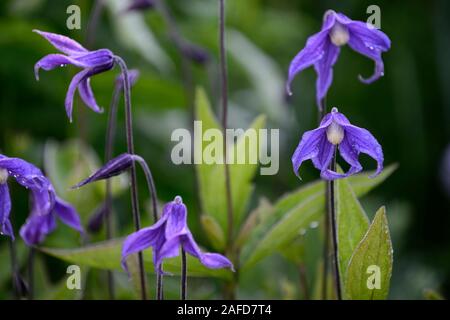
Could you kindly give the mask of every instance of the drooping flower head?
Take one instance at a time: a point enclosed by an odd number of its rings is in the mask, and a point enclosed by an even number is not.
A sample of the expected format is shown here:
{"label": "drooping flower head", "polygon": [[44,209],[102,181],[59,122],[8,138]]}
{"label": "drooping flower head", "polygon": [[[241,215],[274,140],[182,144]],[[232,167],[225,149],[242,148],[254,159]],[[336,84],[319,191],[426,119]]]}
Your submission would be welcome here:
{"label": "drooping flower head", "polygon": [[[333,108],[331,112],[324,117],[317,129],[305,132],[292,157],[293,169],[297,175],[302,162],[311,159],[314,165],[321,173],[321,177],[326,180],[332,180],[349,176],[361,171],[362,167],[359,161],[359,157],[360,153],[365,153],[377,161],[377,169],[374,177],[382,171],[384,158],[381,146],[378,142],[368,130],[352,125],[349,121],[343,114],[338,112],[337,108]],[[337,147],[341,156],[350,166],[348,172],[343,174],[329,170],[329,167]]]}
{"label": "drooping flower head", "polygon": [[15,238],[9,217],[11,209],[11,201],[7,181],[9,177],[13,177],[19,184],[30,190],[32,201],[32,207],[31,212],[26,222],[21,228],[20,234],[28,246],[35,245],[41,243],[45,238],[45,236],[54,230],[56,226],[56,216],[65,224],[80,232],[83,232],[80,219],[74,208],[69,204],[57,196],[51,183],[37,167],[19,158],[10,158],[0,154],[0,233]]}
{"label": "drooping flower head", "polygon": [[177,196],[174,200],[165,205],[162,215],[158,222],[150,227],[144,228],[128,236],[125,240],[122,251],[122,266],[127,271],[126,260],[129,255],[142,251],[150,247],[153,247],[153,257],[155,269],[159,274],[163,274],[162,265],[164,259],[178,256],[182,247],[188,254],[195,257],[205,266],[212,269],[227,268],[234,270],[232,264],[225,256],[215,253],[206,253],[202,252],[193,237],[187,225],[187,208],[183,203],[181,197]]}
{"label": "drooping flower head", "polygon": [[333,76],[333,66],[336,62],[340,52],[340,47],[347,44],[355,51],[371,59],[375,62],[375,70],[373,75],[366,79],[359,76],[360,81],[368,84],[373,82],[384,75],[384,66],[382,58],[382,53],[388,51],[391,45],[390,40],[383,32],[364,22],[352,20],[343,14],[329,10],[325,14],[321,31],[308,38],[306,45],[297,55],[290,64],[287,86],[288,93],[292,95],[291,84],[295,76],[303,70],[313,65],[317,73],[316,90],[316,95],[317,105],[322,109],[321,102],[331,85]]}
{"label": "drooping flower head", "polygon": [[114,65],[114,55],[109,49],[102,49],[91,51],[86,49],[77,42],[65,36],[57,34],[35,30],[33,31],[42,36],[52,44],[57,49],[64,54],[50,54],[44,57],[36,63],[34,68],[36,79],[39,80],[39,69],[43,69],[47,71],[51,70],[57,67],[62,67],[70,64],[83,69],[74,76],[70,84],[66,95],[65,104],[66,112],[71,122],[72,120],[73,100],[75,92],[78,89],[79,94],[84,103],[95,112],[100,113],[104,110],[99,107],[94,96],[90,83],[91,77],[102,72],[112,69]]}

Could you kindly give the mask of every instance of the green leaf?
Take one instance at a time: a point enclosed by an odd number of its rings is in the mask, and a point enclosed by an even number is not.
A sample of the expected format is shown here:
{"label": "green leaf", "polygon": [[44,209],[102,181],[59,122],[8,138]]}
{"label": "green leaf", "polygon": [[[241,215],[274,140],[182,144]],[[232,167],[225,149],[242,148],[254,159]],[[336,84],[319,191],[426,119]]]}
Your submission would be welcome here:
{"label": "green leaf", "polygon": [[[106,270],[112,270],[123,271],[120,264],[123,239],[112,239],[114,240],[105,241],[79,248],[70,249],[48,248],[39,248],[42,252],[68,262],[77,264],[83,266]],[[213,277],[221,279],[227,279],[231,278],[231,271],[221,269],[219,270],[212,270],[205,267],[196,259],[188,255],[188,275],[195,277]],[[181,266],[180,257],[166,259],[164,262],[164,269],[168,272],[176,275],[180,274]],[[143,252],[145,267],[147,272],[154,272],[153,264],[152,251],[150,249]]]}
{"label": "green leaf", "polygon": [[216,221],[212,216],[208,215],[202,215],[200,219],[202,226],[205,231],[207,236],[211,242],[211,243],[215,250],[223,251],[225,247],[226,243],[225,235],[224,235],[223,231]]}
{"label": "green leaf", "polygon": [[[319,221],[323,216],[325,205],[325,185],[323,181],[319,181],[305,185],[297,190],[282,197],[278,202],[274,204],[274,209],[270,216],[254,229],[250,238],[242,250],[241,256],[242,268],[247,269],[265,257],[273,253],[282,246],[287,245],[296,238],[301,229],[307,229],[312,222]],[[375,187],[382,183],[394,170],[397,165],[390,165],[378,176],[369,180],[369,177],[375,172],[364,173],[360,175],[348,178],[349,181],[358,197],[362,196]]]}
{"label": "green leaf", "polygon": [[[245,164],[241,164],[236,161],[237,156],[235,156],[235,162],[229,166],[230,171],[231,189],[233,206],[234,222],[237,229],[243,219],[254,186],[251,182],[257,170],[259,161],[259,134],[252,141],[256,145],[249,145],[247,137],[253,133],[253,129],[256,132],[265,125],[265,116],[260,116],[254,120],[249,129],[242,134],[234,145],[230,148],[233,152],[227,156],[236,155],[245,156]],[[211,215],[222,229],[225,234],[227,229],[227,210],[225,180],[225,170],[223,164],[209,164],[203,163],[196,166],[199,183],[200,195],[203,207],[204,214]],[[197,120],[201,121],[202,129],[203,133],[210,128],[216,130],[217,135],[220,145],[224,142],[219,125],[212,112],[211,107],[205,92],[199,88],[196,97],[196,110]],[[204,141],[197,134],[195,143],[202,148],[196,147],[194,151],[194,157],[201,160],[203,152],[209,153],[211,149],[214,138],[210,141]],[[222,147],[215,149],[216,160],[217,159],[223,162],[223,152]],[[251,156],[255,156],[254,161],[248,161]]]}
{"label": "green leaf", "polygon": [[354,300],[379,300],[386,299],[388,295],[392,270],[393,258],[393,252],[386,215],[385,207],[381,207],[377,212],[369,229],[351,257],[347,271],[347,280],[345,288],[346,298]]}
{"label": "green leaf", "polygon": [[347,179],[340,179],[335,182],[336,188],[336,214],[338,241],[339,247],[338,251],[340,272],[343,285],[345,284],[345,277],[348,263],[355,249],[364,236],[369,226],[369,220],[364,210],[361,206]]}

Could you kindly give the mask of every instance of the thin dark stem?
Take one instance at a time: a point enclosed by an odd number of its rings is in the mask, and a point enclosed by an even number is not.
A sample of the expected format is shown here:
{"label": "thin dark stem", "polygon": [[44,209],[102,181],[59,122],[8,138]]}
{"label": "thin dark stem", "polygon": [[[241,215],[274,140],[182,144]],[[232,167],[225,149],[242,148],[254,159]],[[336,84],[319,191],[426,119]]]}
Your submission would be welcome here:
{"label": "thin dark stem", "polygon": [[29,251],[28,260],[28,269],[27,267],[28,275],[28,296],[29,300],[33,300],[34,298],[34,270],[35,260],[36,250],[34,247],[30,247]]}
{"label": "thin dark stem", "polygon": [[[134,155],[135,159],[140,165],[143,171],[146,178],[148,188],[151,196],[152,202],[152,211],[154,223],[158,221],[159,217],[157,209],[157,194],[155,185],[153,177],[151,171],[146,162],[141,156]],[[163,285],[163,277],[161,274],[157,274],[157,285],[156,283],[157,290],[156,294],[157,300],[164,300]]]}
{"label": "thin dark stem", "polygon": [[[331,228],[332,229],[333,251],[334,270],[336,289],[337,299],[342,301],[341,289],[341,285],[339,269],[338,252],[338,247],[337,228],[336,219],[335,196],[335,181],[331,179],[330,184],[329,201]],[[336,171],[336,149],[330,167],[331,171]]]}
{"label": "thin dark stem", "polygon": [[[126,119],[126,128],[127,150],[128,154],[134,154],[133,128],[132,123],[132,110],[130,92],[130,83],[128,73],[128,69],[125,62],[122,58],[115,56],[116,63],[120,66],[124,80],[125,115]],[[133,162],[131,169],[131,200],[133,217],[136,231],[140,230],[140,219],[139,208],[138,193],[136,173],[136,168]],[[138,252],[138,263],[142,300],[146,300],[146,286],[144,265],[142,252]]]}
{"label": "thin dark stem", "polygon": [[[328,274],[329,254],[330,232],[330,223],[329,216],[330,208],[329,204],[330,204],[329,198],[330,192],[330,181],[325,181],[325,195],[326,213],[324,216],[324,239],[323,256],[322,293],[322,299],[325,300],[328,298]],[[321,102],[319,109],[319,114],[318,125],[321,121],[325,116],[327,111],[326,102],[326,97]]]}
{"label": "thin dark stem", "polygon": [[227,230],[228,250],[231,247],[233,234],[233,207],[231,189],[230,173],[227,158],[227,150],[226,135],[228,111],[228,80],[226,56],[225,37],[225,0],[219,0],[219,35],[220,57],[221,85],[222,107],[222,119],[223,137],[224,141],[223,146],[224,164],[226,189],[227,211],[227,218],[228,226]]}
{"label": "thin dark stem", "polygon": [[182,263],[181,272],[181,300],[186,300],[187,296],[187,262],[186,253],[184,249],[182,247],[181,252]]}
{"label": "thin dark stem", "polygon": [[[107,133],[106,137],[105,146],[105,163],[112,159],[112,157],[114,150],[114,143],[116,131],[117,116],[118,104],[120,95],[120,91],[122,88],[121,84],[116,84],[113,95],[108,115]],[[108,240],[113,237],[113,226],[112,203],[112,196],[111,183],[110,179],[106,179],[106,184],[105,209],[104,219],[106,230],[106,239]],[[114,279],[112,271],[108,270],[107,273],[107,277],[109,297],[111,300],[115,300],[115,288]]]}

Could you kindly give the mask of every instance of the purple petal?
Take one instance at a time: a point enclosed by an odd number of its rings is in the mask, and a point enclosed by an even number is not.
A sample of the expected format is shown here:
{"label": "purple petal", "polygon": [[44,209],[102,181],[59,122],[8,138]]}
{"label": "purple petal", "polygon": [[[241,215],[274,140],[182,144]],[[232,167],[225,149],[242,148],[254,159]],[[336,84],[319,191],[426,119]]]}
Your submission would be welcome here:
{"label": "purple petal", "polygon": [[374,74],[370,77],[366,79],[359,77],[361,81],[368,84],[373,82],[384,75],[384,64],[382,60],[382,53],[390,49],[390,40],[384,33],[376,29],[369,29],[365,23],[357,21],[354,21],[347,25],[350,33],[350,38],[348,45],[355,51],[371,59],[375,62],[375,67]]}
{"label": "purple petal", "polygon": [[97,207],[90,217],[87,226],[88,231],[92,233],[96,233],[100,231],[104,223],[107,212],[107,207],[105,203],[104,203]]}
{"label": "purple petal", "polygon": [[101,168],[89,177],[81,182],[72,188],[79,188],[89,183],[110,178],[118,175],[129,169],[132,165],[134,161],[134,156],[126,153],[124,153],[114,158],[109,161]]}
{"label": "purple petal", "polygon": [[297,176],[300,177],[299,173],[299,169],[303,161],[311,159],[317,157],[320,151],[319,147],[322,140],[323,136],[326,136],[326,129],[322,126],[314,130],[308,131],[304,133],[301,140],[294,153],[292,157],[292,162],[294,171]]}
{"label": "purple petal", "polygon": [[383,168],[383,164],[384,158],[382,148],[381,146],[375,138],[368,130],[352,125],[344,126],[345,134],[345,139],[347,139],[347,143],[353,148],[355,152],[359,154],[360,152],[364,153],[368,155],[377,161],[377,168],[376,173],[371,177],[374,177],[381,173]]}
{"label": "purple petal", "polygon": [[11,201],[8,186],[6,182],[4,183],[0,183],[0,234],[3,234],[9,236],[14,240],[14,235],[11,224],[9,218],[10,213],[11,209]]}
{"label": "purple petal", "polygon": [[318,145],[318,151],[319,149],[317,156],[313,157],[312,160],[315,167],[321,171],[326,170],[329,166],[331,162],[335,149],[335,147],[328,141],[326,133],[321,136],[321,137],[320,141]]}
{"label": "purple petal", "polygon": [[340,52],[340,48],[331,43],[331,41],[327,38],[324,45],[324,54],[322,58],[317,61],[314,65],[316,71],[318,76],[316,82],[316,101],[318,106],[322,107],[322,101],[331,85],[333,77],[333,67],[336,62]]}
{"label": "purple petal", "polygon": [[81,82],[78,87],[78,91],[84,103],[95,112],[99,113],[103,113],[103,108],[99,107],[97,103],[90,85],[90,78],[87,78],[82,81]]}
{"label": "purple petal", "polygon": [[126,262],[126,258],[130,255],[144,250],[152,246],[156,246],[158,242],[162,242],[165,240],[164,233],[164,227],[167,219],[163,216],[157,223],[150,227],[144,228],[130,235],[125,239],[122,250],[122,256],[121,263],[124,270],[127,271]]}
{"label": "purple petal", "polygon": [[208,268],[213,269],[225,268],[229,268],[234,271],[233,265],[229,259],[222,255],[215,253],[204,253],[202,252],[193,238],[192,234],[190,232],[183,236],[183,247],[186,252],[199,259],[202,264]]}
{"label": "purple petal", "polygon": [[27,188],[47,188],[50,184],[47,178],[44,177],[40,169],[30,163],[18,158],[1,157],[0,160],[0,168],[5,168],[8,172],[18,183]]}
{"label": "purple petal", "polygon": [[114,56],[112,52],[110,50],[106,49],[98,49],[100,50],[91,51],[87,53],[80,55],[74,57],[78,62],[90,68],[102,67],[103,66],[108,66],[114,63]]}
{"label": "purple petal", "polygon": [[178,256],[180,252],[182,238],[181,234],[170,239],[166,239],[163,243],[161,247],[154,250],[154,259],[155,271],[160,274],[165,274],[162,270],[162,264],[164,259],[172,258]]}
{"label": "purple petal", "polygon": [[352,146],[348,137],[344,137],[343,141],[340,143],[339,147],[339,151],[343,159],[349,164],[350,164],[350,168],[346,175],[349,176],[356,173],[360,172],[362,169],[362,167],[358,160],[359,154],[359,152]]}
{"label": "purple petal", "polygon": [[86,49],[77,42],[65,36],[53,33],[45,32],[38,30],[32,30],[42,36],[47,40],[57,49],[62,52],[66,54],[71,55],[81,54],[89,51]]}
{"label": "purple petal", "polygon": [[56,199],[54,209],[55,212],[62,222],[72,228],[82,233],[84,232],[81,223],[80,218],[74,207],[65,201],[61,199],[57,196]]}
{"label": "purple petal", "polygon": [[75,92],[80,83],[89,77],[90,69],[86,69],[78,73],[73,77],[68,89],[65,100],[65,107],[67,115],[71,123],[72,121],[73,100]]}
{"label": "purple petal", "polygon": [[187,220],[187,211],[186,206],[182,203],[175,203],[170,206],[170,212],[166,213],[167,217],[167,221],[165,233],[165,238],[169,239],[180,234],[187,232],[188,228],[186,218]]}
{"label": "purple petal", "polygon": [[324,56],[325,52],[325,45],[329,39],[329,31],[333,26],[335,22],[335,14],[329,14],[325,16],[325,20],[322,26],[321,31],[309,37],[304,48],[300,51],[290,64],[288,76],[288,80],[286,85],[286,89],[289,95],[292,95],[291,84],[295,76],[300,72],[306,68],[314,64]]}
{"label": "purple petal", "polygon": [[29,217],[24,225],[20,228],[20,234],[23,239],[28,246],[36,245],[44,241],[47,234],[48,234],[54,230],[56,226],[56,223],[53,214],[46,214],[44,215],[33,215]]}
{"label": "purple petal", "polygon": [[35,64],[34,69],[36,80],[39,80],[39,71],[41,68],[47,71],[51,70],[58,67],[64,66],[70,64],[80,67],[84,68],[90,66],[85,63],[76,59],[60,54],[49,54],[41,59]]}

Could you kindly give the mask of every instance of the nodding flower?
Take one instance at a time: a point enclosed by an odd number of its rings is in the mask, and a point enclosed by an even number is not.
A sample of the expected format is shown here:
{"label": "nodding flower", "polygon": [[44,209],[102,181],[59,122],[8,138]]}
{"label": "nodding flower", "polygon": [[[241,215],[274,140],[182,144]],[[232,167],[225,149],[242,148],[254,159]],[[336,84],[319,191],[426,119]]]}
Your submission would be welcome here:
{"label": "nodding flower", "polygon": [[70,121],[72,121],[73,100],[76,89],[84,103],[95,112],[100,113],[104,111],[97,103],[90,84],[91,77],[97,74],[104,72],[113,68],[115,62],[114,55],[109,49],[99,49],[94,51],[90,51],[86,49],[79,43],[65,36],[57,34],[33,30],[47,40],[57,49],[64,54],[51,54],[47,55],[38,61],[34,67],[36,79],[39,80],[39,70],[43,69],[47,71],[68,65],[72,65],[84,69],[73,77],[68,89],[65,100],[65,109]]}
{"label": "nodding flower", "polygon": [[[321,173],[321,177],[326,180],[332,180],[346,177],[361,171],[362,167],[359,161],[359,157],[360,153],[365,153],[377,161],[377,169],[374,177],[382,171],[384,158],[381,146],[378,142],[368,130],[352,125],[349,121],[343,114],[338,112],[337,108],[333,108],[331,112],[324,117],[317,129],[305,132],[292,157],[292,161],[294,172],[298,175],[299,168],[304,161],[311,159],[314,165]],[[329,169],[332,160],[337,147],[341,156],[350,166],[350,168],[347,173],[338,173]]]}
{"label": "nodding flower", "polygon": [[352,20],[343,14],[330,10],[325,13],[321,31],[308,38],[305,46],[292,61],[289,68],[288,77],[286,88],[289,95],[292,95],[291,84],[296,75],[308,67],[313,66],[317,74],[316,89],[316,98],[318,107],[322,110],[322,102],[332,82],[333,74],[333,67],[337,60],[342,46],[347,45],[355,51],[371,59],[375,62],[375,69],[373,75],[366,79],[359,76],[360,81],[368,84],[373,82],[384,75],[384,66],[382,58],[382,53],[388,51],[391,45],[390,39],[384,33],[365,22]]}
{"label": "nodding flower", "polygon": [[57,196],[51,183],[37,167],[19,158],[10,158],[0,154],[0,233],[14,238],[14,232],[9,218],[11,209],[11,200],[7,182],[9,177],[13,177],[19,184],[26,188],[31,192],[32,204],[31,212],[26,222],[20,229],[20,234],[26,244],[30,246],[38,244],[45,240],[46,235],[52,232],[56,227],[56,217],[58,217],[63,223],[80,232],[83,232],[79,216],[74,208],[68,203]]}
{"label": "nodding flower", "polygon": [[129,255],[136,253],[151,247],[153,248],[153,259],[155,270],[158,274],[164,274],[162,267],[164,259],[178,256],[180,252],[181,247],[189,254],[195,257],[205,266],[210,269],[229,268],[234,271],[233,265],[225,256],[215,253],[203,253],[195,241],[187,225],[187,209],[183,202],[181,197],[177,196],[175,199],[164,206],[162,216],[154,225],[140,230],[128,236],[124,242],[122,252],[122,266],[127,271],[126,260]]}

